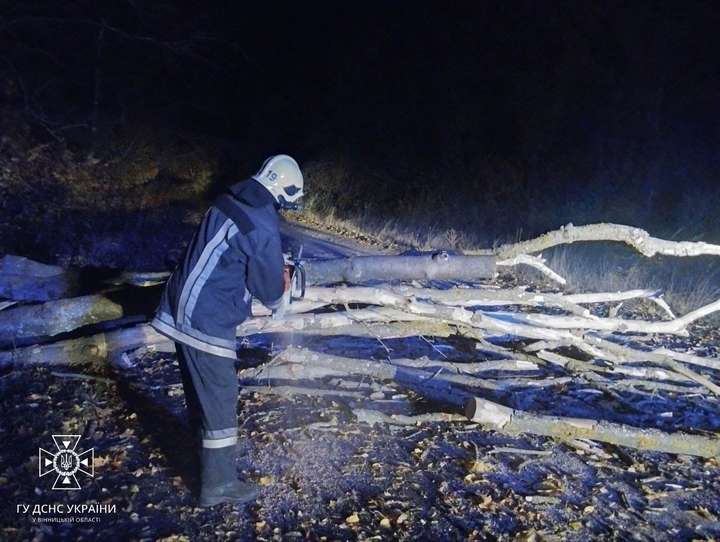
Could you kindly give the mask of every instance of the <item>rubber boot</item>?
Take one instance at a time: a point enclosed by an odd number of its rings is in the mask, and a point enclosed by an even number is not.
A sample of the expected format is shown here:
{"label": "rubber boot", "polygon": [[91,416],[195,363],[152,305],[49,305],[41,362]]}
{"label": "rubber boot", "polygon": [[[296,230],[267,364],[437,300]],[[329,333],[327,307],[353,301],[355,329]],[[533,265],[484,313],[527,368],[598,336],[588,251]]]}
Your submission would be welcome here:
{"label": "rubber boot", "polygon": [[232,503],[236,504],[254,501],[259,495],[259,487],[255,484],[238,481],[235,465],[235,456],[236,450],[235,445],[217,449],[207,448],[201,448],[201,488],[199,506],[204,507],[212,506],[223,503]]}

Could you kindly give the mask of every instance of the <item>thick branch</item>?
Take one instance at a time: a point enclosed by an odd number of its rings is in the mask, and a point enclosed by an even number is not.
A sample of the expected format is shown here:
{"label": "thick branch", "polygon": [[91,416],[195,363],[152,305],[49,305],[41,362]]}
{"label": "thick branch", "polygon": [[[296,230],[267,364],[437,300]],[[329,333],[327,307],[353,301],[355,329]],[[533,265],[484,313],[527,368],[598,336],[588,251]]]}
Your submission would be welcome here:
{"label": "thick branch", "polygon": [[645,450],[654,450],[669,453],[684,454],[705,457],[720,457],[720,439],[682,433],[668,433],[655,429],[644,429],[598,420],[540,415],[513,409],[475,396],[466,403],[466,414],[468,418],[485,426],[507,434],[527,433],[565,439],[585,438]]}
{"label": "thick branch", "polygon": [[[647,231],[634,227],[609,223],[598,223],[581,226],[576,226],[569,224],[534,239],[510,244],[503,245],[494,251],[499,260],[509,259],[521,254],[532,254],[554,246],[576,242],[597,241],[612,241],[626,243],[648,258],[657,254],[679,256],[720,255],[720,245],[716,245],[702,242],[677,242],[651,237]],[[488,253],[482,250],[482,254]]]}
{"label": "thick branch", "polygon": [[291,332],[300,330],[319,329],[325,329],[351,325],[358,322],[373,322],[410,321],[423,320],[422,316],[414,315],[388,307],[378,307],[356,310],[351,313],[344,312],[336,312],[316,314],[300,314],[287,316],[282,319],[275,320],[268,317],[260,317],[247,320],[237,327],[237,335],[247,335],[268,332]]}
{"label": "thick branch", "polygon": [[585,334],[584,341],[594,347],[599,357],[610,360],[616,363],[649,361],[663,364],[667,359],[671,359],[703,367],[720,370],[720,361],[716,358],[699,356],[677,352],[664,348],[648,351],[628,347],[628,346],[604,339],[594,334]]}
{"label": "thick branch", "polygon": [[139,348],[145,348],[152,350],[173,351],[174,343],[154,330],[150,325],[143,324],[127,328],[101,333],[86,337],[55,342],[50,344],[30,346],[9,351],[0,352],[0,366],[28,364],[85,365],[94,365],[103,370],[108,359],[112,364],[119,361],[123,353]]}
{"label": "thick branch", "polygon": [[275,395],[285,397],[293,397],[299,395],[317,397],[323,397],[327,396],[351,398],[356,399],[365,399],[366,395],[362,392],[328,389],[310,388],[299,386],[289,386],[285,385],[279,386],[261,386],[245,385],[241,387],[240,394],[242,395],[255,393]]}

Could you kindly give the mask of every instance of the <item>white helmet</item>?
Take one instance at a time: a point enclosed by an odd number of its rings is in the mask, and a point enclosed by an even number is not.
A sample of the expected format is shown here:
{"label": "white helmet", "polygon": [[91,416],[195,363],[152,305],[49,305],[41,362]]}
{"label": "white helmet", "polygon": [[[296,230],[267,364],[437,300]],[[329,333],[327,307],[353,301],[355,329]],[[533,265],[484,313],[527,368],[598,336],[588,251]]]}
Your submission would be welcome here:
{"label": "white helmet", "polygon": [[260,169],[252,178],[261,183],[273,196],[281,208],[297,210],[301,208],[300,200],[304,194],[303,189],[304,183],[302,174],[296,161],[288,155],[281,154],[272,156],[265,161]]}

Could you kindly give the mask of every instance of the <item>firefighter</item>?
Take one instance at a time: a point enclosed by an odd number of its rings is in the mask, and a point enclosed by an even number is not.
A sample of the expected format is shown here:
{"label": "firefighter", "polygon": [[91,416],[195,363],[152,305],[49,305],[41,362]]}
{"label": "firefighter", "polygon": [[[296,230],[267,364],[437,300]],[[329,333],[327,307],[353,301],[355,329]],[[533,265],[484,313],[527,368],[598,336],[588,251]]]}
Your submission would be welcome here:
{"label": "firefighter", "polygon": [[238,387],[235,366],[236,356],[236,327],[249,316],[253,296],[274,312],[282,310],[284,293],[290,288],[290,280],[281,249],[278,210],[285,208],[297,209],[303,194],[303,177],[297,162],[287,154],[269,157],[254,176],[231,186],[228,192],[220,196],[207,211],[184,256],[168,280],[152,324],[157,331],[175,341],[191,428],[200,440],[201,483],[199,505],[210,506],[225,502],[241,503],[254,500],[258,494],[257,485],[239,481],[236,471],[237,413]]}

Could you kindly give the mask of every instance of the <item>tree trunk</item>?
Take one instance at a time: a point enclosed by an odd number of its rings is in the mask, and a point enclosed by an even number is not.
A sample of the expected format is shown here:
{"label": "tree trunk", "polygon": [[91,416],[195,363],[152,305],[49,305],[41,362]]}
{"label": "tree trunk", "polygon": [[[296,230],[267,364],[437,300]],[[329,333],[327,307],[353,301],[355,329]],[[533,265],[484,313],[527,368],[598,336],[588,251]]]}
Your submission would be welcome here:
{"label": "tree trunk", "polygon": [[151,350],[174,351],[174,343],[164,336],[158,333],[146,323],[128,328],[48,344],[31,346],[0,352],[0,367],[12,365],[42,364],[55,365],[85,365],[92,366],[101,373],[107,369],[107,362],[122,365],[123,355],[127,352],[140,348]]}
{"label": "tree trunk", "polygon": [[491,278],[495,276],[495,258],[491,256],[472,256],[450,255],[444,252],[430,255],[406,256],[354,256],[347,258],[309,261],[305,263],[308,284],[313,285],[345,282],[354,283],[376,280],[388,281],[393,280],[463,280],[470,281]]}
{"label": "tree trunk", "polygon": [[0,312],[0,343],[11,344],[13,340],[52,336],[87,325],[105,321],[118,319],[124,316],[122,307],[106,298],[98,295],[91,295],[74,298],[51,301],[38,305],[19,306]]}

